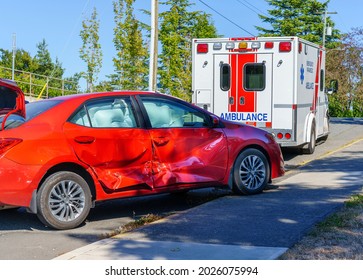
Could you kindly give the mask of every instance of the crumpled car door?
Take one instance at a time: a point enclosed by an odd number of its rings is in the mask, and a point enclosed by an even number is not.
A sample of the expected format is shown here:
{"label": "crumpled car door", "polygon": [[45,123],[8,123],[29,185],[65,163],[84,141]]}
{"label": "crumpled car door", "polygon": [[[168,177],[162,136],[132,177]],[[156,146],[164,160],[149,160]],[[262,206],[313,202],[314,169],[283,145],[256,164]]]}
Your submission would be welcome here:
{"label": "crumpled car door", "polygon": [[[83,108],[68,122],[64,126],[64,131],[78,158],[93,169],[104,188],[110,192],[138,190],[144,188],[151,190],[153,186],[151,171],[152,147],[149,133],[145,129],[138,127],[134,117],[126,117],[124,112],[122,118],[120,115],[122,108],[113,104],[120,101],[114,100],[106,99],[104,101],[99,99],[97,104],[88,104]],[[126,98],[127,103],[126,106],[131,106]],[[129,115],[133,110],[128,110]]]}

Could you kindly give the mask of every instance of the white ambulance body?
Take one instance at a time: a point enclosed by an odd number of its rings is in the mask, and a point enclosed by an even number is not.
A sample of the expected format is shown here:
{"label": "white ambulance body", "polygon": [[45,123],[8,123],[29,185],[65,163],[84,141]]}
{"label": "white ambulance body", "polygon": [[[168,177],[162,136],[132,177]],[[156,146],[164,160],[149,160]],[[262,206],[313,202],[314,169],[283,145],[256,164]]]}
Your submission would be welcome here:
{"label": "white ambulance body", "polygon": [[241,122],[261,128],[273,133],[282,147],[304,147],[305,152],[314,153],[316,140],[327,136],[329,132],[328,113],[328,102],[324,87],[325,65],[325,51],[322,47],[297,37],[255,37],[253,38],[236,38],[194,39],[192,43],[193,54],[192,85],[192,102],[198,106],[210,111],[224,119],[234,121]]}

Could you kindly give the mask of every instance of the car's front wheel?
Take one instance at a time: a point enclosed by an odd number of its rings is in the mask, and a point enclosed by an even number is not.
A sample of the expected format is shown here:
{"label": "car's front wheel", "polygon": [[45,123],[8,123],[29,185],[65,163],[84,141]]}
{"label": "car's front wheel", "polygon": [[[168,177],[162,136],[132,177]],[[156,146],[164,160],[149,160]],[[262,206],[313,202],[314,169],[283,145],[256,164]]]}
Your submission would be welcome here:
{"label": "car's front wheel", "polygon": [[262,152],[258,150],[253,148],[249,148],[240,153],[235,162],[233,172],[233,176],[234,182],[233,191],[238,194],[256,194],[262,192],[268,184],[270,173],[270,168],[266,156]]}
{"label": "car's front wheel", "polygon": [[39,190],[37,196],[37,217],[47,226],[61,230],[74,228],[80,225],[85,220],[89,213],[91,206],[91,194],[90,189],[86,181],[80,176],[72,172],[62,171],[51,175],[44,181]]}

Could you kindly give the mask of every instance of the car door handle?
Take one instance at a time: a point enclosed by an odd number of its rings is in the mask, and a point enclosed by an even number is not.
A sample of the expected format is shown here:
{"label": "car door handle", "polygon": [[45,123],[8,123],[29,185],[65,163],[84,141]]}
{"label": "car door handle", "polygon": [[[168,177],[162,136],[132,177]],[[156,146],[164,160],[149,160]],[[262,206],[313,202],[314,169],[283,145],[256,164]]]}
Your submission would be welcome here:
{"label": "car door handle", "polygon": [[164,136],[160,137],[154,138],[154,141],[157,146],[162,146],[168,143],[170,139],[167,137]]}
{"label": "car door handle", "polygon": [[81,144],[91,144],[95,141],[95,137],[89,136],[78,136],[74,138],[74,141]]}

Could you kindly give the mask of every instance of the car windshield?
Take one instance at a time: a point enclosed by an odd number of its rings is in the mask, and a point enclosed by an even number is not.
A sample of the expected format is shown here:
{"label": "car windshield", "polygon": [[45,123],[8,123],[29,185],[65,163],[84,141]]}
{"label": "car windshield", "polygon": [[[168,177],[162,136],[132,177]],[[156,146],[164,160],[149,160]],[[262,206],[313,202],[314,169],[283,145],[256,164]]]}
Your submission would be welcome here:
{"label": "car windshield", "polygon": [[[51,108],[60,103],[62,101],[56,100],[40,100],[42,101],[31,102],[26,104],[26,119],[25,119],[21,116],[14,114],[10,115],[6,120],[4,127],[4,129],[8,129],[15,128],[37,116]],[[0,125],[3,122],[5,115],[1,115],[3,116],[0,116]],[[2,126],[0,126],[0,131],[2,128]]]}

